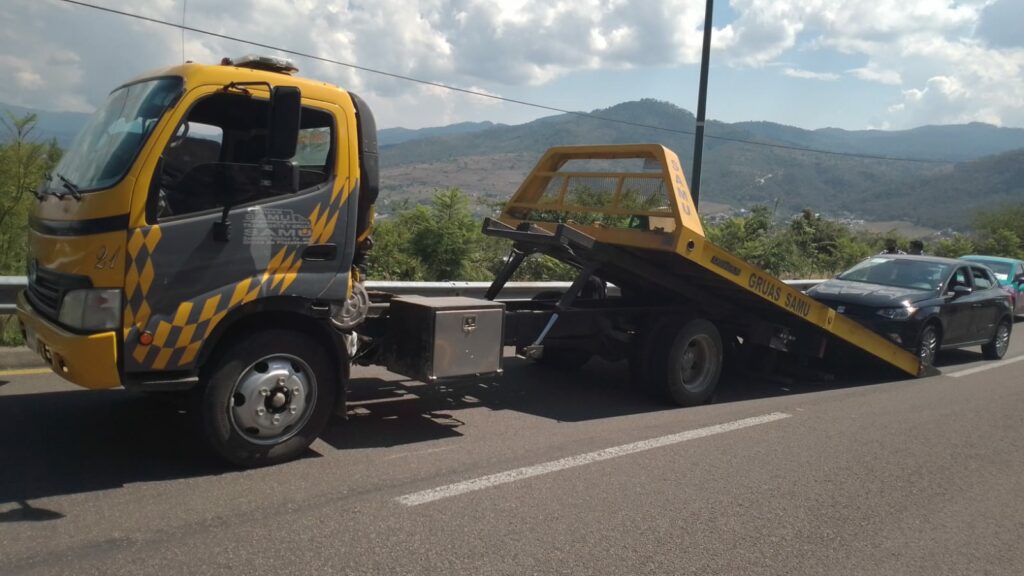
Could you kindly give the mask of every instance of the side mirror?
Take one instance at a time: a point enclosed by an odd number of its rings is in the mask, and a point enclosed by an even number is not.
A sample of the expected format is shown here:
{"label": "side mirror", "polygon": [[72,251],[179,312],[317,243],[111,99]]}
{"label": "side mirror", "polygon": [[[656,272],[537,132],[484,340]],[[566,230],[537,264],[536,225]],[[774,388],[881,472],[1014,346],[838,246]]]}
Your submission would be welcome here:
{"label": "side mirror", "polygon": [[1024,283],[1024,273],[1015,276],[1012,281],[1013,284],[1019,284]]}
{"label": "side mirror", "polygon": [[273,88],[270,103],[270,117],[268,129],[268,143],[267,158],[274,160],[291,160],[296,154],[301,117],[301,93],[299,88],[291,86],[278,86]]}
{"label": "side mirror", "polygon": [[954,298],[959,298],[971,294],[973,290],[969,287],[961,285],[958,285],[953,287],[952,291]]}

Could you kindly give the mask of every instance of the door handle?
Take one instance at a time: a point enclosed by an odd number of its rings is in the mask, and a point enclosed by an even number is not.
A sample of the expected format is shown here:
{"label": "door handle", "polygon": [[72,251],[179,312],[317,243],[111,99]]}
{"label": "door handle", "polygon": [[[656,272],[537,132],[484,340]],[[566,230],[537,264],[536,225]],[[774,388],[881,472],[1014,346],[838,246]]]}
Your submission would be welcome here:
{"label": "door handle", "polygon": [[972,308],[979,308],[984,307],[984,304],[982,303],[973,303],[972,306]]}
{"label": "door handle", "polygon": [[332,243],[326,244],[315,244],[307,246],[302,253],[302,259],[306,261],[329,261],[334,260],[337,256],[337,245]]}

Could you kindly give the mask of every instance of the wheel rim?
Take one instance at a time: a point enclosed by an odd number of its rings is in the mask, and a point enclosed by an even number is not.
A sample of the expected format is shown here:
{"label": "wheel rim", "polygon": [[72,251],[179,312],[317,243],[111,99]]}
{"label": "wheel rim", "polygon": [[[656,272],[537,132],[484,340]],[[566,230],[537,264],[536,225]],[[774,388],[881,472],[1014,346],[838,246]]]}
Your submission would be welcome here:
{"label": "wheel rim", "polygon": [[1010,330],[1008,325],[1006,322],[1002,322],[997,329],[997,332],[995,338],[995,348],[998,355],[1000,356],[1004,355],[1008,347],[1010,336]]}
{"label": "wheel rim", "polygon": [[934,328],[929,326],[923,331],[919,348],[919,353],[920,361],[926,365],[931,365],[934,360],[936,351],[938,344],[938,337]]}
{"label": "wheel rim", "polygon": [[229,403],[229,411],[231,423],[237,433],[251,443],[267,445],[281,443],[298,433],[308,420],[316,401],[316,380],[308,365],[300,359],[290,355],[277,354],[262,358],[245,369],[236,382]]}
{"label": "wheel rim", "polygon": [[713,369],[713,361],[712,357],[714,346],[711,338],[706,335],[696,335],[687,342],[685,350],[679,362],[678,368],[682,385],[685,389],[691,392],[698,392],[706,388],[711,378]]}

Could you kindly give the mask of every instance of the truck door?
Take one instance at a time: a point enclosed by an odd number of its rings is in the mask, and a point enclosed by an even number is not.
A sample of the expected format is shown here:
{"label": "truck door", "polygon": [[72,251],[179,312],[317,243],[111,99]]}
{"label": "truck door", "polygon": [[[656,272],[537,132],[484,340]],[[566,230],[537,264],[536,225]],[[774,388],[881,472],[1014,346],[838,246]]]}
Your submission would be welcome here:
{"label": "truck door", "polygon": [[[230,310],[257,299],[280,296],[335,300],[346,296],[354,232],[346,200],[352,187],[348,164],[336,160],[342,149],[345,117],[331,104],[303,101],[297,150],[293,159],[298,165],[298,187],[266,179],[269,101],[247,92],[211,88],[207,93],[193,98],[173,133],[157,151],[160,155],[147,198],[147,225],[129,232],[125,322],[125,372],[189,370],[193,367],[203,341]],[[152,341],[148,346],[138,339],[146,331]]]}

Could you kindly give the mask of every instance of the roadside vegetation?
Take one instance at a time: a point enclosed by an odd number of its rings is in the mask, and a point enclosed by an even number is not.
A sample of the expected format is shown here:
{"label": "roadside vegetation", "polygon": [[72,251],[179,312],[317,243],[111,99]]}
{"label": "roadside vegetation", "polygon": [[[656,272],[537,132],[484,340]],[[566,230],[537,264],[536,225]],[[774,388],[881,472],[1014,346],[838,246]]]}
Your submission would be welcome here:
{"label": "roadside vegetation", "polygon": [[[368,278],[379,280],[490,280],[508,255],[508,242],[483,236],[480,232],[481,222],[474,217],[470,198],[457,188],[438,190],[429,205],[402,205],[391,216],[377,220],[374,246],[368,265]],[[873,254],[881,252],[888,241],[894,240],[900,250],[908,251],[911,238],[892,233],[882,234],[860,231],[806,210],[789,220],[779,219],[768,206],[753,206],[748,215],[733,217],[715,226],[705,226],[708,238],[740,257],[784,278],[819,278],[832,276]],[[1024,254],[1024,203],[989,211],[979,211],[971,220],[974,231],[970,234],[957,234],[937,240],[925,240],[925,254],[954,257],[972,253],[1021,258]],[[574,276],[571,269],[551,259],[532,257],[519,271],[515,280],[570,280]]]}
{"label": "roadside vegetation", "polygon": [[[0,218],[0,275],[24,275],[26,270],[25,260],[29,209],[35,200],[33,192],[45,173],[51,169],[60,158],[61,152],[55,141],[41,142],[32,135],[36,124],[36,115],[30,114],[18,117],[8,112],[0,120],[3,132],[0,136]],[[0,316],[0,345],[16,345],[21,343],[21,336],[14,316]]]}

